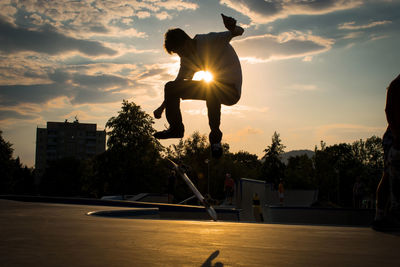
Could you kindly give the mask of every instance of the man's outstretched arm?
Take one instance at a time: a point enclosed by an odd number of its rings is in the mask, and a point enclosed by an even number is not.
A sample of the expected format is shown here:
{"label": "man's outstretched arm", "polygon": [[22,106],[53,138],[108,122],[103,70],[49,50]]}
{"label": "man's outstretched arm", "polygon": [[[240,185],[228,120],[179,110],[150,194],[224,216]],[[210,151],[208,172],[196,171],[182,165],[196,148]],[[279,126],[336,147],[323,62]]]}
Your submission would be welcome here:
{"label": "man's outstretched arm", "polygon": [[236,25],[236,21],[234,18],[225,16],[224,14],[221,14],[223,21],[224,24],[227,29],[231,32],[233,38],[234,37],[239,36],[243,34],[244,30],[242,27]]}
{"label": "man's outstretched arm", "polygon": [[163,101],[161,105],[157,109],[153,111],[153,114],[156,119],[160,119],[165,108],[165,101]]}

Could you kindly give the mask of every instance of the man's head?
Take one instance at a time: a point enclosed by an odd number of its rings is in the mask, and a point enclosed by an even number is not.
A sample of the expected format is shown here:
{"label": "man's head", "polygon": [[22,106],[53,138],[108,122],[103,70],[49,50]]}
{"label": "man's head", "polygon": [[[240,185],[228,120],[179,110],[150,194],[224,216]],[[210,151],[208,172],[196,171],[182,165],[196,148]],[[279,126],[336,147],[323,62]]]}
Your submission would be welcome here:
{"label": "man's head", "polygon": [[164,46],[166,50],[169,54],[176,53],[185,45],[186,41],[191,40],[191,39],[182,29],[176,28],[174,29],[170,29],[165,33]]}

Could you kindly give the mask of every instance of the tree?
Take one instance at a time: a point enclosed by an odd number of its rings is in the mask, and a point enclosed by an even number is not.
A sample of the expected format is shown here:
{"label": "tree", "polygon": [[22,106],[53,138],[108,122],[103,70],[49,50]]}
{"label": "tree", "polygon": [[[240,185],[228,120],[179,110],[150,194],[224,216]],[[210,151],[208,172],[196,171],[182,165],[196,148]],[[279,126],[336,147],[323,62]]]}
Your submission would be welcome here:
{"label": "tree", "polygon": [[260,175],[261,167],[261,163],[257,156],[246,151],[239,151],[239,152],[227,155],[230,159],[232,161],[233,167],[232,173],[235,174],[235,177],[240,177],[247,178],[256,179],[261,176]]}
{"label": "tree", "polygon": [[264,150],[265,154],[262,158],[263,163],[262,164],[261,176],[269,183],[273,183],[276,187],[279,183],[279,180],[283,178],[284,176],[285,165],[281,160],[281,155],[284,151],[285,147],[281,142],[280,135],[276,132],[273,133],[271,145]]}
{"label": "tree", "polygon": [[285,170],[285,184],[288,189],[305,189],[303,190],[315,189],[314,174],[314,169],[312,160],[305,154],[300,156],[290,157],[288,163]]}
{"label": "tree", "polygon": [[154,122],[151,116],[140,109],[142,108],[133,102],[129,103],[127,100],[123,100],[121,111],[118,112],[118,116],[109,118],[106,124],[106,128],[111,129],[111,131],[107,132],[108,137],[107,144],[108,149],[113,150],[123,149],[127,148],[142,151],[146,151],[149,147],[154,152],[158,153],[161,149],[161,145],[153,136],[155,131],[153,127]]}
{"label": "tree", "polygon": [[147,114],[135,103],[124,100],[121,109],[116,117],[111,117],[106,124],[106,128],[111,130],[107,134],[109,137],[107,143],[108,150],[104,153],[96,158],[93,164],[94,174],[98,182],[91,184],[96,195],[111,194],[128,194],[143,192],[160,192],[165,183],[163,179],[166,175],[162,171],[160,164],[160,154],[162,147],[158,141],[153,137],[154,130],[153,126],[154,122],[152,118]]}
{"label": "tree", "polygon": [[332,145],[327,147],[323,146],[319,151],[316,147],[315,154],[313,159],[315,168],[315,177],[319,192],[319,199],[322,201],[328,201],[333,202],[341,206],[352,206],[353,191],[352,190],[357,177],[360,178],[363,183],[367,183],[368,179],[365,174],[367,172],[365,163],[367,156],[364,147],[364,142],[361,140],[352,145],[344,143]]}
{"label": "tree", "polygon": [[[255,179],[259,177],[259,172],[261,164],[256,155],[251,154],[245,151],[240,151],[232,154],[229,150],[229,145],[225,143],[222,144],[224,152],[224,156],[220,159],[216,160],[211,157],[209,144],[207,140],[207,136],[198,132],[194,132],[191,136],[184,140],[182,140],[176,145],[172,145],[167,148],[166,156],[189,167],[188,175],[193,182],[203,194],[208,193],[208,181],[211,196],[216,199],[224,199],[224,182],[226,173],[230,173],[235,180],[244,177]],[[181,200],[186,198],[192,194],[185,184],[178,179],[176,198]]]}
{"label": "tree", "polygon": [[13,165],[12,152],[13,154],[12,144],[4,140],[2,136],[2,131],[0,131],[0,189],[1,187],[0,192],[3,193],[9,193],[8,190],[10,189],[12,181],[13,171]]}
{"label": "tree", "polygon": [[15,194],[31,194],[35,193],[34,176],[33,178],[32,170],[21,164],[19,157],[18,156],[15,160],[12,155],[13,153],[12,144],[9,142],[4,140],[2,136],[2,131],[0,131],[0,193]]}
{"label": "tree", "polygon": [[383,153],[382,138],[372,136],[365,141],[361,140],[357,141],[352,144],[353,152],[355,156],[360,162],[362,165],[362,169],[361,176],[363,183],[365,183],[366,194],[374,198],[375,192],[378,184],[382,175],[383,169]]}
{"label": "tree", "polygon": [[[200,133],[196,131],[190,136],[184,140],[180,140],[179,145],[172,145],[168,147],[166,157],[170,158],[175,161],[188,167],[187,174],[195,185],[196,185],[200,192],[207,193],[208,189],[208,175],[210,175],[208,163],[207,163],[210,156],[210,150],[206,135]],[[175,198],[178,200],[184,200],[192,194],[185,183],[182,183],[181,179],[178,179],[175,192]]]}

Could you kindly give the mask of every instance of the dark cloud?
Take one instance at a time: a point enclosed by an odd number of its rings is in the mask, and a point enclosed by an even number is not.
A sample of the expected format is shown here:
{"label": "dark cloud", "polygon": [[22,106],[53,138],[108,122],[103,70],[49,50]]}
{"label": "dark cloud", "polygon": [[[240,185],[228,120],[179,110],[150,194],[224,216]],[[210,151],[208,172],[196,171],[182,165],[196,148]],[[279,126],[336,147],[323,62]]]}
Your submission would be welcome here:
{"label": "dark cloud", "polygon": [[279,35],[272,35],[268,34],[264,35],[251,37],[238,41],[233,42],[235,49],[237,50],[241,57],[255,58],[260,60],[279,59],[285,59],[289,58],[309,56],[329,50],[332,44],[332,40],[322,38],[298,32],[289,32]]}
{"label": "dark cloud", "polygon": [[14,119],[23,119],[30,120],[38,118],[39,117],[31,114],[22,114],[16,111],[12,110],[0,110],[0,121],[2,120],[6,120],[11,118]]}
{"label": "dark cloud", "polygon": [[0,18],[0,51],[7,53],[12,53],[22,51],[31,51],[53,55],[59,54],[72,51],[76,51],[91,56],[95,56],[106,55],[110,56],[118,53],[114,50],[103,46],[100,42],[87,40],[82,40],[69,37],[57,32],[53,27],[46,25],[40,30],[31,30],[14,26]]}
{"label": "dark cloud", "polygon": [[153,68],[155,69],[151,69],[141,74],[138,78],[139,79],[144,79],[152,77],[159,75],[164,75],[166,71],[165,69],[159,68]]}
{"label": "dark cloud", "polygon": [[105,89],[117,86],[120,87],[124,87],[128,86],[129,82],[127,79],[112,75],[109,75],[105,74],[93,76],[91,75],[87,75],[75,74],[73,78],[74,82],[79,84],[82,87],[89,87],[99,89]]}
{"label": "dark cloud", "polygon": [[36,84],[34,85],[18,85],[0,86],[0,106],[15,106],[21,103],[33,103],[40,104],[45,103],[50,100],[57,97],[64,95],[69,95],[64,85],[58,84]]}
{"label": "dark cloud", "polygon": [[337,11],[355,8],[361,6],[363,2],[362,0],[329,0],[307,1],[290,0],[282,1],[248,0],[220,0],[220,3],[224,4],[233,9],[251,18],[255,23],[268,23],[281,18],[285,18],[291,15],[306,15],[325,14]]}
{"label": "dark cloud", "polygon": [[104,34],[109,32],[107,28],[106,28],[102,25],[92,25],[94,26],[90,26],[89,28],[91,32]]}
{"label": "dark cloud", "polygon": [[[160,67],[158,64],[154,65],[147,66],[147,69],[143,71],[142,72],[136,79],[137,83],[145,86],[149,85],[149,81],[154,81],[158,81],[162,82],[162,84],[167,81],[173,80],[176,76],[169,73],[168,72],[168,68],[166,67]],[[151,94],[150,89],[151,91],[150,85],[148,88],[148,93]]]}
{"label": "dark cloud", "polygon": [[65,97],[69,98],[72,104],[93,103],[103,103],[112,102],[128,96],[126,93],[121,92],[132,87],[134,83],[128,79],[125,79],[118,76],[110,75],[88,75],[77,73],[69,73],[62,70],[56,70],[48,76],[53,82],[49,84],[17,85],[0,86],[0,106],[7,107],[25,103],[44,104],[53,99],[60,97]]}
{"label": "dark cloud", "polygon": [[76,90],[74,96],[71,100],[72,105],[73,104],[77,104],[96,103],[109,103],[122,100],[122,99],[131,97],[130,96],[130,95],[126,93],[122,93],[117,90],[105,91],[100,91],[93,88],[88,88],[84,89]]}

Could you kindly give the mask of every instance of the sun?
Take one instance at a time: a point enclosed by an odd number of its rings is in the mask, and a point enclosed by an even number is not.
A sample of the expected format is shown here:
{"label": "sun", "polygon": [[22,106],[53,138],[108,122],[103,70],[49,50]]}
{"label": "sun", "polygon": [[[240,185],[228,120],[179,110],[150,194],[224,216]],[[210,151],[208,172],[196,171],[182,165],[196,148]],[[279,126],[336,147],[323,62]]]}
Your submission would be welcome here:
{"label": "sun", "polygon": [[212,81],[213,80],[213,76],[211,72],[207,71],[199,71],[195,73],[192,79],[198,81],[203,80],[208,83]]}

